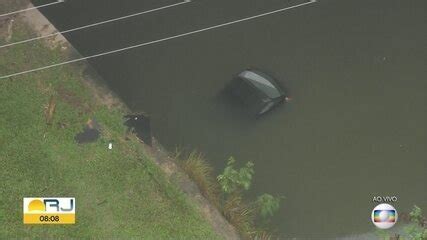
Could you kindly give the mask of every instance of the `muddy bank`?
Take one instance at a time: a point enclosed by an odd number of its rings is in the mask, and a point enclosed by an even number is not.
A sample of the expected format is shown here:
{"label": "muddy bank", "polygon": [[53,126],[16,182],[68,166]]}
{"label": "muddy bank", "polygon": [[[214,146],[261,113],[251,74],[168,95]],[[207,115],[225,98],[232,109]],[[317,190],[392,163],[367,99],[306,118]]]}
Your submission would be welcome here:
{"label": "muddy bank", "polygon": [[[226,239],[239,239],[238,235],[234,229],[222,216],[219,211],[210,204],[203,196],[195,184],[180,170],[166,151],[154,140],[153,148],[146,145],[141,145],[163,171],[171,183],[176,184],[199,209],[201,213],[211,224],[216,233]],[[84,85],[91,89],[93,100],[96,104],[102,104],[112,108],[119,109],[124,113],[130,113],[129,109],[104,83],[102,79],[90,65],[86,62],[80,62],[78,65],[80,71],[84,68]],[[13,32],[14,22],[18,21],[24,23],[33,29],[34,32],[40,36],[58,33],[54,26],[37,10],[34,10],[1,19],[0,34],[3,39],[10,43],[13,36]],[[53,37],[43,40],[50,48],[60,48],[64,54],[72,58],[81,56],[62,35],[59,34]],[[30,5],[18,7],[25,8],[32,7]]]}

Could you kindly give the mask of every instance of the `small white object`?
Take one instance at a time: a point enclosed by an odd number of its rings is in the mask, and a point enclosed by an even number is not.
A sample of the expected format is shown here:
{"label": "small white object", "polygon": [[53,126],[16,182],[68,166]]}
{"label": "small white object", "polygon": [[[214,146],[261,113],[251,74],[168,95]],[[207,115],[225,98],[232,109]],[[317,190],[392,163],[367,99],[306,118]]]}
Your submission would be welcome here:
{"label": "small white object", "polygon": [[110,151],[113,147],[113,144],[111,143],[109,143],[108,148]]}

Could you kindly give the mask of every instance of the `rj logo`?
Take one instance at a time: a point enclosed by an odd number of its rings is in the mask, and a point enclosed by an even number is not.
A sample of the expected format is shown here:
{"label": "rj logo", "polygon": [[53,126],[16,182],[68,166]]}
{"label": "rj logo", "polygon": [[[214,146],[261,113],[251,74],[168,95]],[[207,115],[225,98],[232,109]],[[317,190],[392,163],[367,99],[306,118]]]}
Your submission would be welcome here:
{"label": "rj logo", "polygon": [[75,224],[75,198],[57,198],[53,197],[51,198],[23,198],[23,218],[24,224]]}

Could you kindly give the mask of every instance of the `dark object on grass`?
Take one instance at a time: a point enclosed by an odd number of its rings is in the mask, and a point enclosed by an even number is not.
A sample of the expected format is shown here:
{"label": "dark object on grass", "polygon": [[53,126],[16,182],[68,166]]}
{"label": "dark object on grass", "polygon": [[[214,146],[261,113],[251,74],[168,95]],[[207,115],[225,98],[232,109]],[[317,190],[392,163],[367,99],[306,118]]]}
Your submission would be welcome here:
{"label": "dark object on grass", "polygon": [[84,144],[94,142],[99,139],[100,135],[100,126],[96,121],[95,119],[89,119],[83,131],[83,132],[77,134],[75,137],[76,142],[80,144]]}
{"label": "dark object on grass", "polygon": [[135,133],[137,137],[141,140],[146,144],[150,146],[152,145],[152,138],[150,122],[150,118],[147,116],[143,114],[130,114],[132,115],[127,115],[123,118],[125,118],[125,122],[124,124],[128,127],[128,131]]}
{"label": "dark object on grass", "polygon": [[285,92],[281,89],[277,83],[273,78],[262,72],[257,70],[245,70],[236,77],[231,84],[231,94],[246,106],[246,107],[250,113],[259,116],[264,114],[279,104],[284,102],[287,98]]}

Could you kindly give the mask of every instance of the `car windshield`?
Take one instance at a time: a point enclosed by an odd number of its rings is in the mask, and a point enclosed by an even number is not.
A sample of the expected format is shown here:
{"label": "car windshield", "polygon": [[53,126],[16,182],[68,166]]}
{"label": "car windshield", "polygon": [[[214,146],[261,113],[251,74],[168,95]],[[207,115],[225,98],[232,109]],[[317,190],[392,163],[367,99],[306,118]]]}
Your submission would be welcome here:
{"label": "car windshield", "polygon": [[245,71],[241,73],[240,72],[239,76],[247,80],[251,83],[258,89],[265,93],[268,97],[272,98],[276,98],[281,96],[280,92],[269,80],[257,73],[252,71]]}

